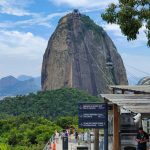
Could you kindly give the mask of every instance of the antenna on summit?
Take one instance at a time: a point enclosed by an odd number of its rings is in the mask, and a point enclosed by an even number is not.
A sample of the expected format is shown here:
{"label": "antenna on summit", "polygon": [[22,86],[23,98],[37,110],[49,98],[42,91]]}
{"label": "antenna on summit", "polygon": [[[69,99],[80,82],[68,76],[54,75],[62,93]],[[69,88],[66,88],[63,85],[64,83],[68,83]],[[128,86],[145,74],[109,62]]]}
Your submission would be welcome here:
{"label": "antenna on summit", "polygon": [[79,10],[78,9],[74,9],[73,12],[75,14],[79,14]]}
{"label": "antenna on summit", "polygon": [[81,16],[81,15],[78,9],[74,9],[73,11],[73,15],[77,18]]}

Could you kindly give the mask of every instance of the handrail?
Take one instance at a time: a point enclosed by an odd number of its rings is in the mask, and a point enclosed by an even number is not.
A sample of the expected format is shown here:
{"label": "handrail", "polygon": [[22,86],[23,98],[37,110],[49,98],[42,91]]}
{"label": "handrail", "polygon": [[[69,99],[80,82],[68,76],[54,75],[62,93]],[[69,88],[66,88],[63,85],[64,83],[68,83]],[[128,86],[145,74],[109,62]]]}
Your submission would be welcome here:
{"label": "handrail", "polygon": [[48,143],[50,142],[50,143],[54,141],[54,134],[53,134],[48,141],[43,149],[43,150],[47,150]]}
{"label": "handrail", "polygon": [[[47,150],[48,143],[50,142],[50,143],[54,141],[55,135],[53,134],[48,141],[43,149],[43,150]],[[58,132],[60,133],[64,131],[65,130],[63,129]]]}
{"label": "handrail", "polygon": [[[94,139],[93,140],[94,137],[93,136],[95,135],[92,135],[92,134],[88,132],[83,132],[85,133],[79,134],[79,138],[77,144],[78,142],[78,145],[85,145],[89,147],[89,150],[91,150],[91,141],[92,143]],[[49,141],[51,144],[55,139],[55,135],[53,134],[48,141],[43,149],[44,150],[50,150],[48,149],[48,145]],[[71,150],[76,150],[77,145],[76,144],[75,146],[71,141],[73,140],[69,141],[71,142],[70,144],[72,143],[73,144],[71,147]],[[102,138],[100,142],[102,147],[103,147],[103,140]],[[62,131],[58,132],[60,133],[64,131],[63,129]],[[91,138],[92,136],[93,138]]]}

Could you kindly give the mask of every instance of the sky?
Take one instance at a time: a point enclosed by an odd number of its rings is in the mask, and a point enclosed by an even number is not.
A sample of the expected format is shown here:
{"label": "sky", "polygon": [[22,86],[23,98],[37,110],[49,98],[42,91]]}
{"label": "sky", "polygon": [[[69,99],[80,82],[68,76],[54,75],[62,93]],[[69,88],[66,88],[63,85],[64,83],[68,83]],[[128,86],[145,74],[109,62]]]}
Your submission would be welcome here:
{"label": "sky", "polygon": [[101,19],[101,14],[105,9],[111,2],[117,3],[117,0],[107,0],[103,1],[99,0],[78,0],[80,1],[72,0],[0,0],[0,78],[10,75],[12,75],[16,77],[23,74],[30,75],[35,77],[40,76],[42,63],[43,55],[47,46],[48,41],[51,35],[54,31],[60,18],[74,9],[77,8],[80,12],[89,16],[99,25],[103,27],[116,45],[118,51],[122,57],[125,65],[128,77],[135,81],[142,77],[150,75],[150,65],[149,61],[150,55],[150,49],[146,45],[147,41],[146,37],[144,33],[144,27],[140,30],[140,34],[138,35],[138,39],[135,41],[128,42],[125,36],[123,36],[118,26],[114,24],[108,24]]}

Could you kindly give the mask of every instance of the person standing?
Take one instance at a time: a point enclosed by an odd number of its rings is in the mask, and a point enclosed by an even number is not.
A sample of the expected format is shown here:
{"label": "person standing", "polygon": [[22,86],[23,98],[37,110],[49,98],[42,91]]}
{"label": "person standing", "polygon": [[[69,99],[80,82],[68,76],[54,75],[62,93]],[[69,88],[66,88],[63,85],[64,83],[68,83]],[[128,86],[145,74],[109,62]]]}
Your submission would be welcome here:
{"label": "person standing", "polygon": [[53,140],[52,150],[56,150],[56,144]]}
{"label": "person standing", "polygon": [[47,150],[52,150],[51,142],[48,142],[47,146]]}
{"label": "person standing", "polygon": [[59,138],[59,134],[56,130],[55,133],[55,140],[58,145]]}
{"label": "person standing", "polygon": [[149,141],[149,137],[147,133],[143,131],[143,129],[144,128],[140,127],[137,135],[136,140],[138,143],[137,150],[146,150],[147,148],[147,142]]}
{"label": "person standing", "polygon": [[75,138],[77,144],[79,138],[78,133],[79,132],[75,131]]}
{"label": "person standing", "polygon": [[68,131],[66,130],[65,132],[65,136],[68,137],[69,135]]}

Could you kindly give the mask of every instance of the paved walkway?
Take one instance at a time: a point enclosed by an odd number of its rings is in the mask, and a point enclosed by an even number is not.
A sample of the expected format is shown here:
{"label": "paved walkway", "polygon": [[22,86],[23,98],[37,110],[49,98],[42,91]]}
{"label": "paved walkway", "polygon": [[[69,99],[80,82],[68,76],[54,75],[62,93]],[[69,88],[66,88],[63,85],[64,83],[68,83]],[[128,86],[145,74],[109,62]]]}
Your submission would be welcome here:
{"label": "paved walkway", "polygon": [[[85,142],[86,141],[83,141],[79,140],[78,143],[76,142],[74,137],[72,134],[70,137],[69,135],[68,142],[68,150],[76,150],[77,145],[78,146],[82,146],[80,147],[85,146],[87,146],[89,150],[94,150],[93,149],[93,143],[91,143],[91,149],[90,148],[90,144]],[[56,145],[56,150],[62,150],[62,140],[63,139],[59,138],[58,143]]]}
{"label": "paved walkway", "polygon": [[[75,137],[73,134],[69,136],[68,139],[68,150],[77,150],[77,147],[86,147],[84,146],[88,147],[88,150],[94,150],[94,144],[91,142],[90,141],[87,136],[84,136],[84,141],[83,139],[83,135],[81,134],[79,134],[79,138],[78,142],[76,142]],[[56,143],[56,150],[62,150],[62,139],[60,136],[59,139]],[[43,150],[52,150],[48,148],[50,147],[46,144]],[[51,142],[55,140],[51,139],[50,142],[51,140]],[[91,141],[93,141],[92,139]]]}

